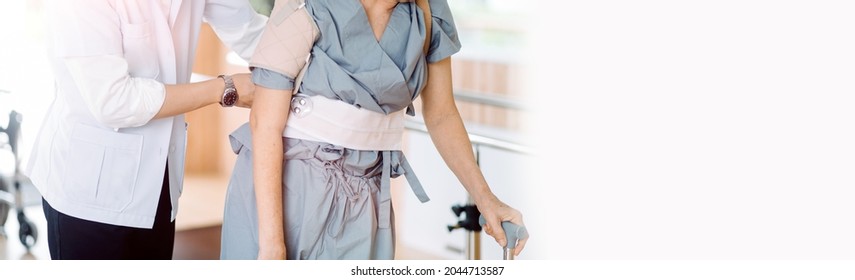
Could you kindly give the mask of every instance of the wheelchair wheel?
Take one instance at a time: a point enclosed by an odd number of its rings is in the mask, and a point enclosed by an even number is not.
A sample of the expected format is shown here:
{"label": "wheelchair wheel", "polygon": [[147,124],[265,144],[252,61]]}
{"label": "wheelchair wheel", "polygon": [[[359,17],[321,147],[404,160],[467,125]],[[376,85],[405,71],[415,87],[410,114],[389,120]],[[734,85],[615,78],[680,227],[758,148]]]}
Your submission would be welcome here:
{"label": "wheelchair wheel", "polygon": [[22,210],[17,211],[17,216],[19,223],[19,238],[22,245],[28,250],[32,248],[35,244],[38,238],[38,233],[37,228],[24,214]]}
{"label": "wheelchair wheel", "polygon": [[[0,199],[0,236],[5,236],[5,231],[3,230],[9,215],[12,205],[8,202],[4,200]],[[6,182],[5,178],[0,177],[0,194],[7,195],[11,197],[8,186]]]}

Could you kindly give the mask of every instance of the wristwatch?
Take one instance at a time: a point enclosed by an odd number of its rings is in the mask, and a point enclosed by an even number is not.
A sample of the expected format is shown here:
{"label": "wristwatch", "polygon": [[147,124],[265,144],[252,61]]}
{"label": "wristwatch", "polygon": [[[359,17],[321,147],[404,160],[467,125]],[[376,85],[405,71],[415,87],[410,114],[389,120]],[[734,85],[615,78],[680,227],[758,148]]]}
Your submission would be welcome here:
{"label": "wristwatch", "polygon": [[222,107],[231,107],[235,105],[238,100],[239,96],[232,79],[230,75],[220,75],[217,77],[224,80],[225,84],[225,88],[221,99],[219,103]]}

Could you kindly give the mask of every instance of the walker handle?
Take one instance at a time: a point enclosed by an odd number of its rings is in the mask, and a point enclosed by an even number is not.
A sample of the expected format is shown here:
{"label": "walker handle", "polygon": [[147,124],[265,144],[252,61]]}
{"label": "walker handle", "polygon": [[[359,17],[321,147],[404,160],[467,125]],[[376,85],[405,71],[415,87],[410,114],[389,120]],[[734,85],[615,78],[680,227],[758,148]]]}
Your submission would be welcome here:
{"label": "walker handle", "polygon": [[[502,227],[504,231],[506,236],[507,244],[505,248],[511,249],[515,248],[518,240],[528,238],[528,233],[525,227],[514,224],[508,221],[502,222]],[[479,222],[482,227],[486,224],[486,221],[482,215],[479,219]]]}

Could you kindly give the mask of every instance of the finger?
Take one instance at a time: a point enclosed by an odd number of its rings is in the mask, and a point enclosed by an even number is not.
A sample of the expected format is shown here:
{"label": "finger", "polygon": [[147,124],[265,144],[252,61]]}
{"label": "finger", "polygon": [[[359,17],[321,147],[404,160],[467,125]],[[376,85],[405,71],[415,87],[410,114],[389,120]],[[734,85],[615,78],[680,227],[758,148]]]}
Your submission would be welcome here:
{"label": "finger", "polygon": [[507,246],[507,242],[505,233],[503,228],[500,223],[500,220],[496,219],[489,219],[487,222],[491,228],[492,234],[489,235],[493,236],[496,241],[500,246],[505,247]]}
{"label": "finger", "polygon": [[528,238],[524,238],[526,239],[521,239],[517,241],[516,247],[514,251],[514,255],[517,256],[521,253],[524,248]]}
{"label": "finger", "polygon": [[516,225],[523,226],[524,226],[524,222],[523,219],[522,214],[517,211],[514,210],[510,216],[510,217],[509,221]]}

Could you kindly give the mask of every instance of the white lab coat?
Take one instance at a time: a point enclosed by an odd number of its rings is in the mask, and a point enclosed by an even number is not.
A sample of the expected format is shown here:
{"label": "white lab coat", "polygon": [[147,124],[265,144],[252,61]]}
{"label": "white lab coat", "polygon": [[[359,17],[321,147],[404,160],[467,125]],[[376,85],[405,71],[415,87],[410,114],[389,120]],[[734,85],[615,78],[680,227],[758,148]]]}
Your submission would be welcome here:
{"label": "white lab coat", "polygon": [[[57,210],[70,216],[103,223],[140,228],[152,228],[167,159],[173,220],[178,210],[177,202],[182,191],[187,127],[183,115],[144,122],[140,126],[118,128],[102,120],[110,115],[121,114],[131,99],[140,94],[164,95],[162,84],[189,83],[200,28],[204,20],[211,24],[221,40],[246,59],[252,54],[267,17],[256,14],[247,0],[175,0],[163,2],[158,0],[48,0],[49,36],[49,58],[54,71],[56,87],[56,98],[50,108],[36,140],[28,166],[25,171],[46,200]],[[120,58],[120,67],[87,70],[115,73],[149,87],[126,89],[121,97],[95,99],[86,97],[86,81],[74,75],[67,62],[72,58],[95,58],[100,57]],[[125,85],[123,80],[110,86]],[[86,64],[77,67],[96,67]]]}

